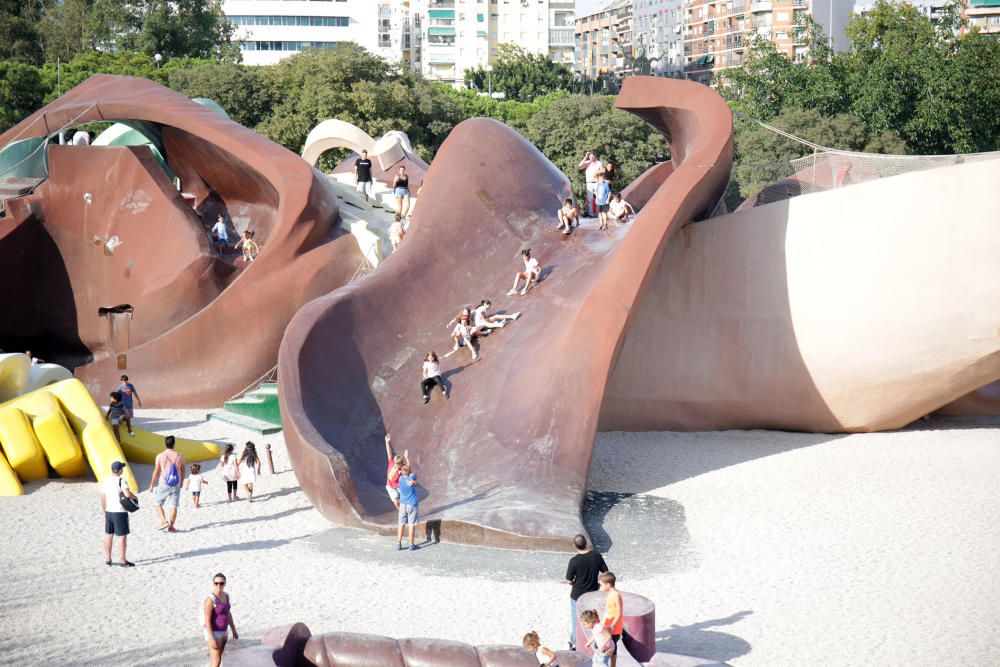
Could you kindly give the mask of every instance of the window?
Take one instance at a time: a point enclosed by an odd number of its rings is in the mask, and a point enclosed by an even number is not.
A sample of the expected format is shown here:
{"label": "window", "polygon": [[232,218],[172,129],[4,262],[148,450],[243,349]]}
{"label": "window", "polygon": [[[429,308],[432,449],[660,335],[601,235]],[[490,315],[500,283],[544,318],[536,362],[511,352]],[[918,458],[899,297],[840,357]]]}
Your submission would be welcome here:
{"label": "window", "polygon": [[255,40],[240,42],[240,48],[244,51],[288,51],[293,52],[300,51],[306,48],[329,48],[335,46],[337,42],[316,42],[294,41],[283,41]]}
{"label": "window", "polygon": [[330,27],[349,27],[349,17],[321,17],[299,16],[267,16],[245,15],[235,15],[226,17],[234,26],[307,26]]}

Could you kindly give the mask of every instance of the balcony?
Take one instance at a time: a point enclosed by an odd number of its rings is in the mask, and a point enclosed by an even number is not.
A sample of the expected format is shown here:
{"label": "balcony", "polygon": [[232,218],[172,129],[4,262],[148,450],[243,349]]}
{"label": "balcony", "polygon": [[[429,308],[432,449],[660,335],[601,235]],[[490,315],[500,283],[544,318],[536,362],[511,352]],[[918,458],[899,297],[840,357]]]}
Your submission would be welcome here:
{"label": "balcony", "polygon": [[769,0],[759,2],[755,2],[751,4],[751,12],[754,13],[770,12],[772,9],[772,2]]}
{"label": "balcony", "polygon": [[550,26],[549,31],[549,46],[574,46],[575,42],[575,29],[572,27],[558,26]]}

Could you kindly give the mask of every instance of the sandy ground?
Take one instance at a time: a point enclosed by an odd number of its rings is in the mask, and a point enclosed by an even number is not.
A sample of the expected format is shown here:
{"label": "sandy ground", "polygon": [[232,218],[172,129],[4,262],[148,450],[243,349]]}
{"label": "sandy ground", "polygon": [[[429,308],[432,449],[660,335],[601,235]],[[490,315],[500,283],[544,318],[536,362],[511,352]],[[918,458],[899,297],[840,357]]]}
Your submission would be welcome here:
{"label": "sandy ground", "polygon": [[[1000,537],[1000,421],[936,421],[899,433],[841,436],[763,432],[602,434],[598,439],[589,482],[588,523],[624,587],[652,598],[657,604],[658,647],[664,651],[727,661],[739,667],[797,665],[987,665],[1000,663],[998,554]],[[310,507],[289,467],[281,435],[261,438],[226,424],[203,421],[204,411],[140,411],[140,424],[155,431],[238,442],[272,443],[277,471],[258,483],[259,502],[226,503],[224,484],[212,473],[199,511],[184,494],[176,534],[158,533],[148,493],[140,495],[146,505],[134,518],[128,553],[136,568],[105,567],[101,552],[103,525],[95,482],[51,480],[29,484],[26,497],[0,499],[0,665],[200,665],[208,659],[199,631],[199,607],[217,570],[228,576],[242,646],[270,627],[300,619],[316,631],[340,629],[400,636],[431,636],[477,643],[515,643],[532,628],[553,648],[565,648],[569,589],[563,583],[564,555],[502,552],[443,544],[397,554],[392,540],[332,527]],[[139,481],[149,484],[150,466],[136,466]]]}

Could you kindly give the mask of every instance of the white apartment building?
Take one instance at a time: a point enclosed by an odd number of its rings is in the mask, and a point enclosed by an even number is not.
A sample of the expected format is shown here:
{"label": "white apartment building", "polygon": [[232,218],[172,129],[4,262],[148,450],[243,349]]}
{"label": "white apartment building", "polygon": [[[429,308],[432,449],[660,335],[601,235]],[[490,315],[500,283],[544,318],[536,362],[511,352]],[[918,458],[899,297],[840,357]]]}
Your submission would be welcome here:
{"label": "white apartment building", "polygon": [[223,11],[236,28],[234,38],[239,41],[244,63],[250,65],[265,65],[275,63],[308,47],[329,47],[341,41],[354,41],[374,53],[379,53],[378,4],[375,0],[223,0]]}
{"label": "white apartment building", "polygon": [[572,66],[574,45],[573,31],[574,1],[570,0],[414,0],[410,3],[414,12],[420,16],[421,72],[427,77],[459,85],[463,82],[466,69],[494,62],[499,44],[514,43],[530,52],[544,54],[556,61]]}

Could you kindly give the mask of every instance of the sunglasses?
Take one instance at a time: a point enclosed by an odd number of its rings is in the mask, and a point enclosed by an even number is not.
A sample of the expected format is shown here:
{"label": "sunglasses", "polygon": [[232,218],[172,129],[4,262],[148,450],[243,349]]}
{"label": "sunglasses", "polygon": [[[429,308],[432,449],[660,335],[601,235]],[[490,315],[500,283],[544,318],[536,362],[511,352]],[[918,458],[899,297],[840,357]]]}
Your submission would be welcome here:
{"label": "sunglasses", "polygon": [[223,582],[214,581],[213,584],[217,586],[225,586],[226,584],[227,583],[223,581]]}

